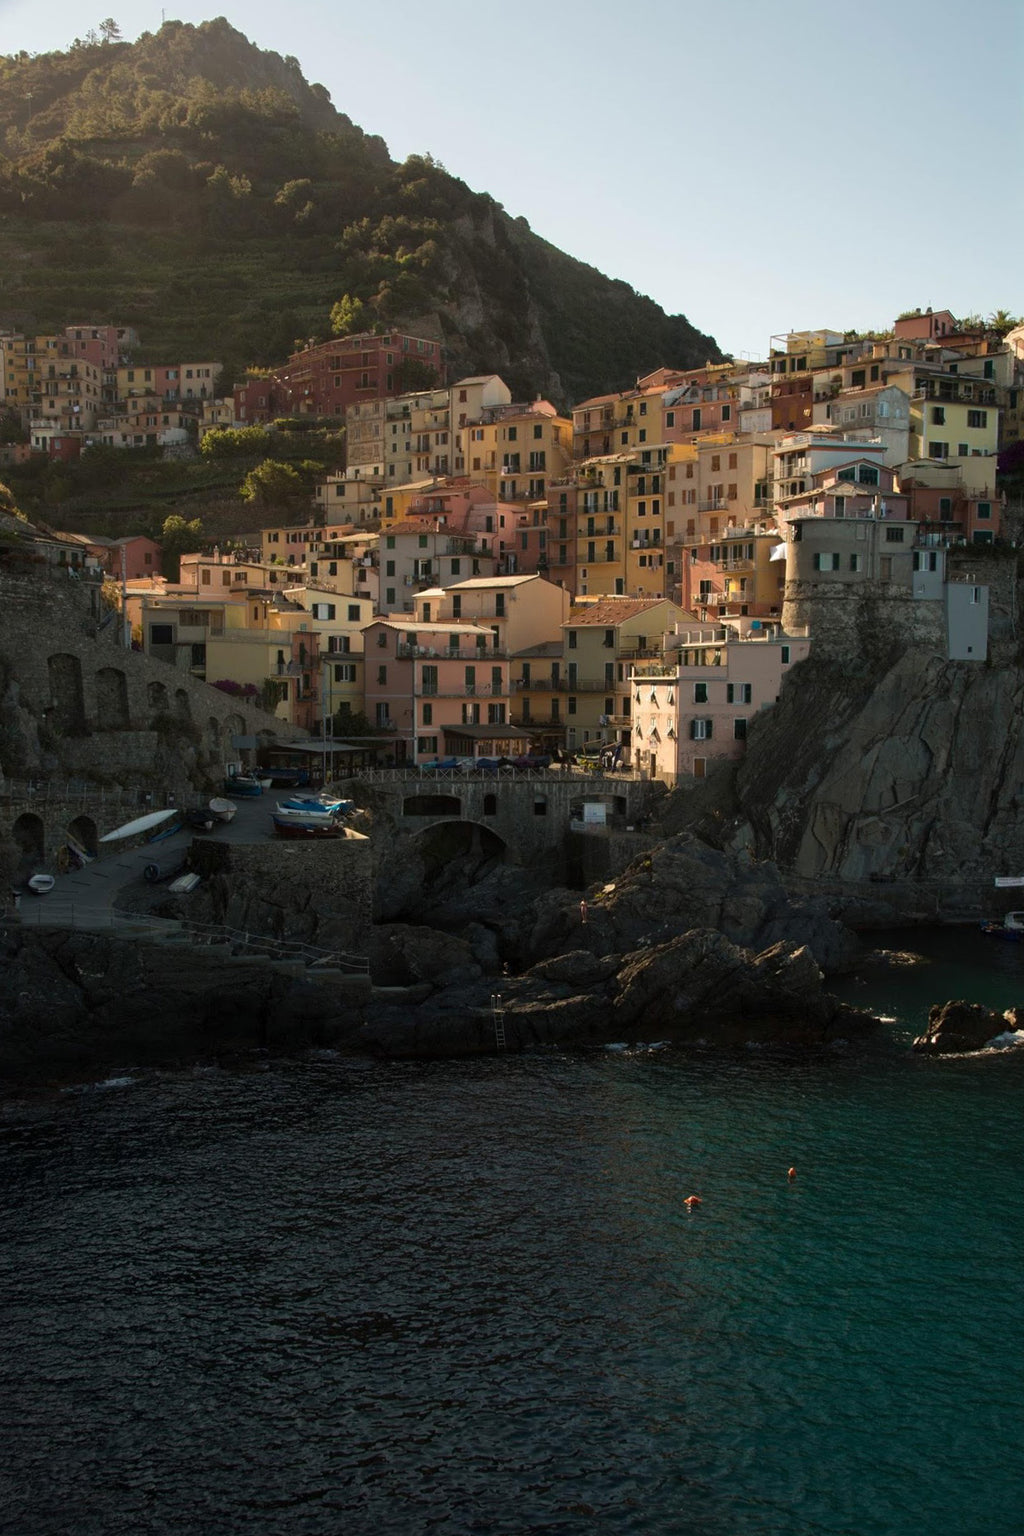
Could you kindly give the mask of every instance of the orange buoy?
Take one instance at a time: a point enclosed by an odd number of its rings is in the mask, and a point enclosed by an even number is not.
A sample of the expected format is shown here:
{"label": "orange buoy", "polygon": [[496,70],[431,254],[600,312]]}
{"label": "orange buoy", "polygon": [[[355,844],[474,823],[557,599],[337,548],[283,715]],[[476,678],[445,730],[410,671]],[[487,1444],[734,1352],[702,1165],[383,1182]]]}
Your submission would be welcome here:
{"label": "orange buoy", "polygon": [[700,1196],[693,1194],[684,1200],[684,1204],[689,1210],[701,1205],[702,1201]]}
{"label": "orange buoy", "polygon": [[788,1174],[787,1176],[789,1180],[795,1180],[796,1176],[796,1170],[794,1166],[791,1166],[788,1170]]}

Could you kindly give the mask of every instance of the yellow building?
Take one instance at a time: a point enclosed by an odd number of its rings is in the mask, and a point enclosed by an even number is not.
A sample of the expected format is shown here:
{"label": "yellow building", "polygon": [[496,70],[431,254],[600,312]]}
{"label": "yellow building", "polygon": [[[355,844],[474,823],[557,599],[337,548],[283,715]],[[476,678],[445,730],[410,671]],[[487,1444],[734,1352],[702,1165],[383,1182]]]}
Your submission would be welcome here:
{"label": "yellow building", "polygon": [[571,461],[572,445],[572,423],[568,418],[560,417],[548,402],[539,400],[530,406],[497,407],[488,412],[495,419],[465,426],[460,433],[458,450],[471,480],[485,486],[493,500],[535,503],[546,499],[550,480],[564,475]]}
{"label": "yellow building", "polygon": [[[627,757],[630,748],[631,708],[630,667],[637,659],[661,656],[665,634],[689,616],[676,603],[660,598],[604,597],[572,608],[563,627],[563,669],[565,698],[566,748],[573,752],[598,743],[618,743]],[[523,689],[524,700],[533,694]]]}

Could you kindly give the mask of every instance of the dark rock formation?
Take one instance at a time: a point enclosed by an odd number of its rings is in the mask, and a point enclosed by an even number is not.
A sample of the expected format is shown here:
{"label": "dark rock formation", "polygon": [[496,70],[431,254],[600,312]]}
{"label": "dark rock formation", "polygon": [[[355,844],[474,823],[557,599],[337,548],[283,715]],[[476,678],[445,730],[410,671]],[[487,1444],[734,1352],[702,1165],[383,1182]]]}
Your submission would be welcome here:
{"label": "dark rock formation", "polygon": [[438,990],[413,1012],[403,1002],[373,1009],[358,1037],[362,1047],[391,1055],[455,1055],[494,1050],[496,1021],[501,1021],[509,1047],[589,1045],[640,1039],[732,1046],[750,1042],[815,1045],[866,1032],[876,1021],[843,1005],[823,989],[821,972],[807,947],[778,943],[755,955],[720,934],[703,928],[625,955],[595,955],[580,949],[543,961],[522,976]]}
{"label": "dark rock formation", "polygon": [[1014,1008],[1002,1013],[962,1000],[952,1000],[930,1008],[927,1031],[913,1041],[913,1050],[930,1054],[952,1054],[979,1050],[1001,1034],[1021,1028],[1024,1018],[1024,1010]]}
{"label": "dark rock formation", "polygon": [[594,953],[623,952],[642,944],[663,943],[695,929],[713,928],[737,945],[763,949],[783,941],[807,946],[822,969],[829,973],[848,968],[860,948],[854,935],[831,917],[823,899],[789,893],[774,865],[754,862],[747,854],[722,852],[684,833],[656,846],[596,895],[589,895],[587,924],[580,924],[579,895],[553,890],[532,905],[527,951],[538,958],[557,954],[569,947],[584,947]]}

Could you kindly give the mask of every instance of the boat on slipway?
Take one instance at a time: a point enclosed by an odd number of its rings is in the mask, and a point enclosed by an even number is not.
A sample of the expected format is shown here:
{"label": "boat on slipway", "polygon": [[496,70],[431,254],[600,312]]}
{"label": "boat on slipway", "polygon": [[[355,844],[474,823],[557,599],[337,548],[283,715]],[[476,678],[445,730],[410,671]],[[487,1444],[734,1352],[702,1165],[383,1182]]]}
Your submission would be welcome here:
{"label": "boat on slipway", "polygon": [[233,775],[225,779],[223,788],[226,796],[249,798],[255,798],[261,796],[263,792],[263,785],[259,778],[249,775]]}
{"label": "boat on slipway", "polygon": [[231,800],[220,797],[213,797],[209,803],[209,809],[215,821],[229,823],[236,815],[237,807]]}
{"label": "boat on slipway", "polygon": [[333,816],[322,818],[315,817],[289,816],[274,812],[272,818],[276,835],[286,838],[312,840],[343,837],[346,833],[343,825]]}
{"label": "boat on slipway", "polygon": [[983,933],[989,936],[1016,941],[1024,940],[1024,910],[1007,912],[1002,920],[994,920],[983,922],[980,926]]}
{"label": "boat on slipway", "polygon": [[147,836],[151,839],[156,835],[163,835],[178,828],[167,826],[172,818],[177,818],[179,813],[175,807],[144,814],[114,829],[99,839],[100,843],[109,843],[140,835]]}

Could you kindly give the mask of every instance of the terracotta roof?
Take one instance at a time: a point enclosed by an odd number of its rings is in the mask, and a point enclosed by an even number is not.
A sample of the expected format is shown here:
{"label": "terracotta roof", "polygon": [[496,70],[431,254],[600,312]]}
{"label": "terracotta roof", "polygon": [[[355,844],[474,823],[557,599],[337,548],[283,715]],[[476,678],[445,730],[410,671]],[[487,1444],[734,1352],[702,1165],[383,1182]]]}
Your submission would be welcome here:
{"label": "terracotta roof", "polygon": [[666,602],[666,598],[634,599],[613,597],[602,599],[592,604],[571,609],[566,624],[571,627],[586,625],[612,627],[626,620],[649,611]]}

